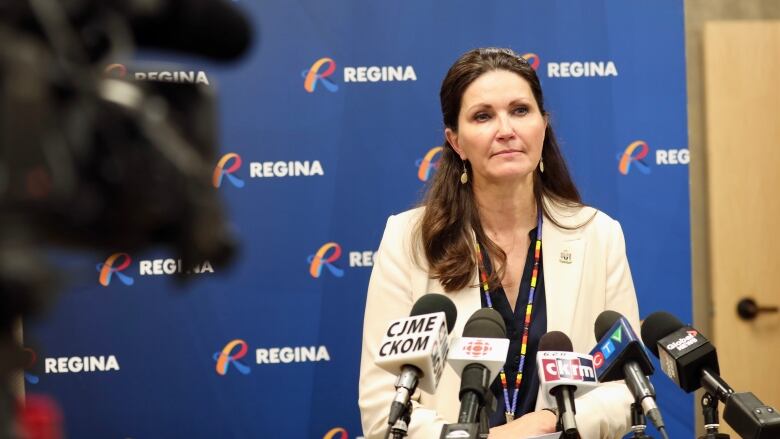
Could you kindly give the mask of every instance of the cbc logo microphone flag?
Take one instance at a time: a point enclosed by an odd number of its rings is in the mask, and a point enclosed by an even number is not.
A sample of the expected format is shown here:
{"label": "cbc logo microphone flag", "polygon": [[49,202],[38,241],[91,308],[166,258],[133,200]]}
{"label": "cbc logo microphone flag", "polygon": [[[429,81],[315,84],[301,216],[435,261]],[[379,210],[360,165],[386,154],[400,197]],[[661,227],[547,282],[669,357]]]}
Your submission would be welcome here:
{"label": "cbc logo microphone flag", "polygon": [[505,338],[455,337],[452,341],[447,361],[456,373],[460,376],[463,370],[468,364],[477,363],[481,364],[489,370],[491,379],[495,378],[499,373],[505,361],[509,346],[509,340]]}
{"label": "cbc logo microphone flag", "polygon": [[475,339],[467,342],[464,346],[464,352],[476,359],[477,358],[485,357],[487,355],[492,351],[492,347],[490,343],[483,339]]}

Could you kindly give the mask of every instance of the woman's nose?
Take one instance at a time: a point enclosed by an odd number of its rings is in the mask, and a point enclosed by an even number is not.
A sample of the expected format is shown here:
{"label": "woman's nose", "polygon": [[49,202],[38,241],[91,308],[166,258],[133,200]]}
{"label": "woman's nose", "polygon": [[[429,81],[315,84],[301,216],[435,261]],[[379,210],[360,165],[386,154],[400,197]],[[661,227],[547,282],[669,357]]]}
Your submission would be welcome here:
{"label": "woman's nose", "polygon": [[500,115],[497,117],[498,123],[498,129],[496,137],[503,140],[510,138],[514,136],[514,131],[509,118],[508,115]]}

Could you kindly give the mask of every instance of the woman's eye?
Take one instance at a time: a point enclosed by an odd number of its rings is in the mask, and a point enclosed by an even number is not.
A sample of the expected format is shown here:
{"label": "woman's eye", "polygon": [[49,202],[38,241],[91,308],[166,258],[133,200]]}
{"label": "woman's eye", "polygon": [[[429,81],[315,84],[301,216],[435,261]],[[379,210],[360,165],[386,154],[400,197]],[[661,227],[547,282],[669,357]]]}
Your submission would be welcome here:
{"label": "woman's eye", "polygon": [[519,106],[521,107],[518,107],[514,110],[515,114],[524,115],[528,113],[528,107],[524,106]]}
{"label": "woman's eye", "polygon": [[481,112],[474,115],[474,120],[479,121],[485,121],[489,120],[490,116],[486,113]]}

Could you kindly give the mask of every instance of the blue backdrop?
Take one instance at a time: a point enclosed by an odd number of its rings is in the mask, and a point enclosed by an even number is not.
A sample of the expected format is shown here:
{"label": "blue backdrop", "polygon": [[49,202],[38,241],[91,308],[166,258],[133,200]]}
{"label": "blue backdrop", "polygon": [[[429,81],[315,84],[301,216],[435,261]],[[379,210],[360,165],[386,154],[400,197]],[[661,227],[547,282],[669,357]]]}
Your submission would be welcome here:
{"label": "blue backdrop", "polygon": [[[362,435],[356,401],[362,316],[373,251],[378,247],[387,216],[415,205],[425,184],[420,178],[434,172],[443,133],[437,91],[447,69],[461,53],[478,46],[504,46],[527,55],[537,68],[562,148],[586,202],[603,210],[623,224],[642,317],[662,308],[691,320],[690,244],[683,4],[678,1],[541,0],[472,2],[446,0],[381,2],[239,1],[256,26],[258,39],[249,56],[238,65],[228,67],[152,53],[145,60],[181,62],[181,67],[156,69],[195,72],[170,78],[198,81],[220,93],[221,159],[215,166],[214,184],[224,199],[243,248],[240,260],[227,271],[204,262],[183,290],[171,280],[177,264],[162,250],[145,254],[111,254],[73,258],[69,266],[76,279],[44,322],[25,325],[25,339],[37,357],[27,372],[26,392],[52,394],[63,407],[69,438],[227,438],[231,437],[352,438]],[[693,437],[693,402],[660,373],[653,378],[671,437]],[[154,70],[141,62],[128,64],[129,74]]]}

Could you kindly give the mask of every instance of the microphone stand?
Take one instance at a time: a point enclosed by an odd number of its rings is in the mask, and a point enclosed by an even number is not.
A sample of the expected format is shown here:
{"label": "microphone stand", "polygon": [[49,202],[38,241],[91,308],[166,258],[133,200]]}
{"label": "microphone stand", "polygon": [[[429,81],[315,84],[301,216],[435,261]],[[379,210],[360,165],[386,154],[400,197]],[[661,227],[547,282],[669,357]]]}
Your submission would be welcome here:
{"label": "microphone stand", "polygon": [[442,428],[440,439],[486,439],[489,434],[489,427],[485,409],[481,407],[480,412],[481,414],[479,419],[473,423],[463,423],[445,424]]}
{"label": "microphone stand", "polygon": [[478,419],[473,423],[465,423],[445,424],[442,428],[440,439],[450,439],[454,438],[463,439],[487,439],[489,432],[488,416],[486,407],[483,406],[478,409]]}
{"label": "microphone stand", "polygon": [[632,425],[631,429],[633,433],[632,439],[653,439],[650,435],[645,434],[646,426],[646,420],[641,405],[637,403],[632,403],[630,407],[631,407],[631,415]]}
{"label": "microphone stand", "polygon": [[478,437],[482,439],[487,439],[489,435],[489,419],[486,407],[484,406],[480,409],[480,413],[478,421]]}
{"label": "microphone stand", "polygon": [[[489,434],[487,407],[492,405],[493,401],[490,389],[489,371],[483,366],[469,365],[464,368],[461,389],[461,404],[457,423],[445,424],[441,429],[440,439],[480,439],[487,438]],[[468,386],[464,387],[463,382],[468,382]],[[471,390],[464,393],[464,389]]]}
{"label": "microphone stand", "polygon": [[385,438],[391,437],[394,439],[402,439],[408,435],[408,424],[409,426],[412,410],[412,406],[411,402],[407,402],[403,412],[399,417],[395,424],[388,428]]}
{"label": "microphone stand", "polygon": [[705,392],[701,399],[701,404],[704,421],[705,432],[704,435],[698,437],[698,439],[729,439],[730,435],[723,433],[719,433],[718,400],[713,397],[709,392]]}

